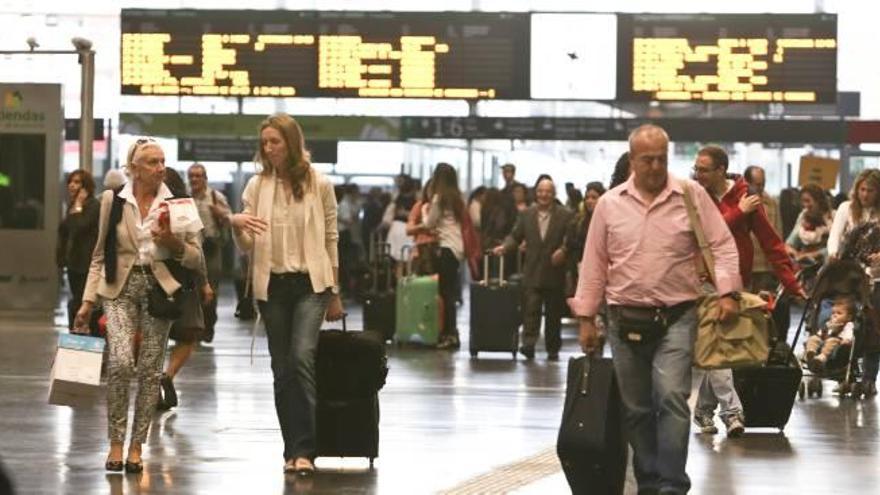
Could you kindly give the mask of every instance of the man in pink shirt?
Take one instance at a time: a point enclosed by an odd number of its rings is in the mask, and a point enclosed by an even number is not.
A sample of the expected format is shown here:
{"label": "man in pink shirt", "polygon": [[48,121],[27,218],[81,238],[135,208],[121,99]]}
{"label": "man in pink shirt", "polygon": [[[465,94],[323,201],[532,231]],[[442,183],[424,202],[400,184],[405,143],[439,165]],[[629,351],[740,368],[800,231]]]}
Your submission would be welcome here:
{"label": "man in pink shirt", "polygon": [[[725,321],[735,318],[739,307],[734,295],[741,287],[736,245],[723,219],[706,191],[693,181],[676,179],[667,172],[668,135],[661,127],[645,125],[633,130],[629,139],[632,176],[627,181],[603,195],[595,209],[587,237],[576,295],[569,301],[572,311],[580,320],[580,341],[584,352],[591,353],[599,349],[599,335],[594,321],[604,297],[609,306],[608,338],[611,344],[615,370],[626,412],[626,425],[634,455],[634,469],[640,493],[686,493],[691,485],[686,472],[690,412],[687,402],[691,389],[692,355],[697,323],[695,303],[701,293],[695,264],[699,251],[684,201],[684,187],[689,187],[716,262],[717,291],[721,294],[719,319]],[[638,316],[650,315],[648,321]]]}

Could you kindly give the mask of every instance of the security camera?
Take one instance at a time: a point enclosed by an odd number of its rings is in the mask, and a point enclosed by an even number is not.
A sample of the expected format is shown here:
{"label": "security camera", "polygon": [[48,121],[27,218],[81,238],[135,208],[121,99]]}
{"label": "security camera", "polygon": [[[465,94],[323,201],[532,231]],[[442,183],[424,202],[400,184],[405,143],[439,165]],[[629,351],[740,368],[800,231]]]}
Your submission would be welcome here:
{"label": "security camera", "polygon": [[75,37],[71,39],[71,42],[78,51],[85,51],[90,50],[92,46],[92,42],[90,40],[80,37]]}
{"label": "security camera", "polygon": [[26,39],[26,42],[29,47],[31,51],[33,51],[40,46],[35,37],[31,36]]}

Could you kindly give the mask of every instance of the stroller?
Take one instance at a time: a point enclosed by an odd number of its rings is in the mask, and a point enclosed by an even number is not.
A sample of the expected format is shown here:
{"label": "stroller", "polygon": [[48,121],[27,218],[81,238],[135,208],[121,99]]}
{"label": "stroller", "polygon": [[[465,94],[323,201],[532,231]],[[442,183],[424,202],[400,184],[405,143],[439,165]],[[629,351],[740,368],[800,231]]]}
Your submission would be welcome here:
{"label": "stroller", "polygon": [[799,398],[810,397],[821,397],[823,393],[822,379],[838,380],[840,397],[851,396],[855,399],[861,395],[859,379],[861,372],[858,361],[862,354],[865,335],[872,328],[871,307],[871,281],[860,262],[851,259],[841,259],[825,265],[818,273],[792,344],[794,351],[802,329],[806,328],[806,334],[813,335],[819,332],[827,314],[828,303],[838,297],[848,297],[853,301],[854,311],[854,327],[852,343],[842,343],[833,351],[823,369],[819,372],[810,369],[801,358],[802,367],[806,369],[798,391]]}

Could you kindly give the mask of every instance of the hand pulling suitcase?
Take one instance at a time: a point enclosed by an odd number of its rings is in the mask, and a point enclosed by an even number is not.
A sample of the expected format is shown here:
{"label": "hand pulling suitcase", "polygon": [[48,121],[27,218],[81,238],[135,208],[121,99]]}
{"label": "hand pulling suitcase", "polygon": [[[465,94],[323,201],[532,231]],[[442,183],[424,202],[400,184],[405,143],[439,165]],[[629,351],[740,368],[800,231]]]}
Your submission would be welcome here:
{"label": "hand pulling suitcase", "polygon": [[384,386],[388,370],[381,333],[372,331],[349,332],[343,319],[343,330],[325,330],[320,332],[316,360],[317,400],[316,421],[317,457],[368,457],[372,469],[374,460],[378,455],[379,433],[379,410],[378,391]]}
{"label": "hand pulling suitcase", "polygon": [[624,490],[628,451],[624,433],[623,408],[611,359],[587,355],[569,360],[565,401],[557,443],[557,453],[573,495],[621,495]]}
{"label": "hand pulling suitcase", "polygon": [[406,274],[398,282],[396,290],[396,306],[395,341],[399,344],[409,343],[432,346],[437,344],[442,323],[441,319],[442,305],[439,294],[439,275],[417,276],[412,271],[411,248],[407,246],[402,249],[402,256],[408,260]]}
{"label": "hand pulling suitcase", "polygon": [[[363,306],[364,330],[377,331],[381,333],[385,341],[391,340],[395,333],[396,321],[396,295],[393,287],[392,274],[394,268],[384,256],[373,260],[371,268],[372,281],[370,290],[364,296]],[[384,287],[379,283],[384,279]],[[380,274],[384,269],[384,277]],[[387,249],[388,244],[384,245]]]}
{"label": "hand pulling suitcase", "polygon": [[803,373],[791,350],[796,344],[804,323],[804,317],[802,317],[790,347],[783,338],[776,341],[765,366],[752,368],[738,368],[733,370],[734,386],[743,406],[745,427],[772,427],[783,431],[789,419]]}
{"label": "hand pulling suitcase", "polygon": [[504,256],[499,256],[499,277],[493,280],[489,275],[490,263],[490,254],[485,254],[483,266],[483,280],[470,284],[470,329],[469,348],[471,357],[477,357],[480,351],[497,352],[511,352],[515,360],[518,347],[519,327],[522,321],[521,314],[521,291],[518,285],[508,283],[504,277]]}

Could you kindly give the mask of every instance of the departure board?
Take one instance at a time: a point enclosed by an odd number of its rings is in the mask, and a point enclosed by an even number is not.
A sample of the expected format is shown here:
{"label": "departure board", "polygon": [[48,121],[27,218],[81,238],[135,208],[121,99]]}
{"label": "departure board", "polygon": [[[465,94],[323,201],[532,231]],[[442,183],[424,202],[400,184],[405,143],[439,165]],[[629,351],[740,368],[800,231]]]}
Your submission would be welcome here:
{"label": "departure board", "polygon": [[121,90],[123,94],[152,95],[362,97],[464,99],[527,99],[529,95],[529,14],[493,13],[410,12],[157,10],[123,9],[121,17]]}
{"label": "departure board", "polygon": [[836,99],[837,37],[837,17],[833,14],[619,14],[618,20],[617,100],[623,100],[810,103],[833,103]]}

